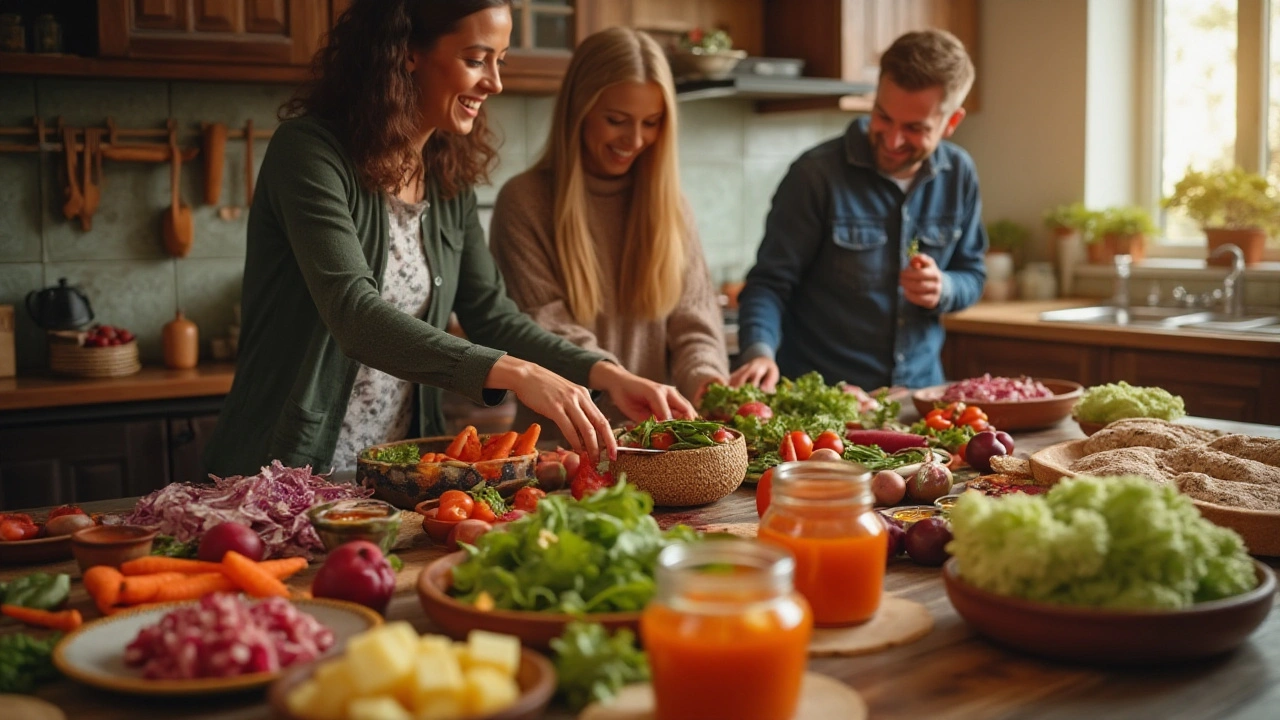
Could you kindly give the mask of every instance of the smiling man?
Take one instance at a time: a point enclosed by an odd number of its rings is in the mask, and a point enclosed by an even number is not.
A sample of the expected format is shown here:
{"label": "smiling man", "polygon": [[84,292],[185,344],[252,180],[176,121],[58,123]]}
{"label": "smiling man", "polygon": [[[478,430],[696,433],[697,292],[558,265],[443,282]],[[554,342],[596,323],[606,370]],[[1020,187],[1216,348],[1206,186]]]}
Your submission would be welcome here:
{"label": "smiling man", "polygon": [[944,336],[940,315],[969,306],[981,296],[985,278],[983,259],[987,246],[976,172],[969,154],[947,141],[966,114],[961,106],[974,80],[974,67],[958,38],[942,30],[928,30],[901,35],[882,56],[880,78],[872,114],[852,121],[844,135],[805,152],[792,165],[775,194],[756,262],[740,295],[739,337],[743,363],[731,376],[733,386],[751,382],[771,391],[780,376],[795,377],[817,369],[829,383],[841,380],[867,388],[895,385],[921,387],[943,382],[940,354]]}

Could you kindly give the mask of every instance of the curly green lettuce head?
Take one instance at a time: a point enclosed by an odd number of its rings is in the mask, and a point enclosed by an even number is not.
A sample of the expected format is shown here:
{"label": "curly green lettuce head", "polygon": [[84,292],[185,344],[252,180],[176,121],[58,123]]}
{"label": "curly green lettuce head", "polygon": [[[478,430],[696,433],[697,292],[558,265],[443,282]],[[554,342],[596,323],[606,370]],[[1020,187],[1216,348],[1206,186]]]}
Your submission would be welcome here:
{"label": "curly green lettuce head", "polygon": [[1014,494],[996,499],[967,492],[951,512],[953,539],[946,549],[958,559],[959,571],[967,582],[993,593],[1062,604],[1129,609],[1172,609],[1245,592],[1257,585],[1253,566],[1238,535],[1203,519],[1191,501],[1171,486],[1158,485],[1136,475],[1098,478],[1086,477],[1064,480],[1043,496]]}
{"label": "curly green lettuce head", "polygon": [[1107,423],[1126,418],[1152,418],[1174,421],[1186,415],[1183,399],[1159,387],[1136,387],[1121,381],[1088,388],[1074,407],[1073,414],[1077,419],[1090,422]]}

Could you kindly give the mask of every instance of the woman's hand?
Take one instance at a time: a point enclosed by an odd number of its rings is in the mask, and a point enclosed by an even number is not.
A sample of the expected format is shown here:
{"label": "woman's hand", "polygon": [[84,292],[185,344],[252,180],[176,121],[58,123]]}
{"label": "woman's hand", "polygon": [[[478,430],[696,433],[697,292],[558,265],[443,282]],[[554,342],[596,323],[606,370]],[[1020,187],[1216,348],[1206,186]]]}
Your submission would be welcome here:
{"label": "woman's hand", "polygon": [[538,365],[505,355],[493,366],[486,380],[486,387],[511,390],[524,405],[555,422],[564,437],[575,450],[584,451],[593,459],[597,460],[604,454],[610,459],[617,459],[617,445],[608,420],[592,400],[588,390]]}
{"label": "woman's hand", "polygon": [[776,362],[769,358],[761,356],[749,360],[731,374],[729,385],[735,389],[745,384],[755,385],[765,392],[773,392],[780,377],[780,372]]}
{"label": "woman's hand", "polygon": [[659,420],[666,420],[674,418],[691,419],[696,416],[693,406],[675,388],[640,377],[611,362],[601,361],[592,366],[589,380],[592,386],[606,391],[617,408],[632,421],[642,422],[652,416]]}

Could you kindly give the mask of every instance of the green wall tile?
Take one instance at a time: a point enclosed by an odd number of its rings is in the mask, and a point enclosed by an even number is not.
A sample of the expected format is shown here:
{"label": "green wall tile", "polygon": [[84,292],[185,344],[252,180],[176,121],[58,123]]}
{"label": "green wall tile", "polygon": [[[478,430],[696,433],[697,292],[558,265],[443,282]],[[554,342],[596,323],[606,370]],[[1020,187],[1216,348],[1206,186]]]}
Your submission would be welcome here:
{"label": "green wall tile", "polygon": [[[164,258],[161,217],[170,204],[170,175],[167,165],[130,162],[104,162],[100,205],[92,220],[92,229],[84,231],[78,218],[68,219],[61,212],[64,195],[59,185],[58,163],[63,161],[61,155],[47,158],[45,168],[47,195],[43,217],[43,233],[45,252],[49,260],[57,262],[88,260],[129,260],[152,261]],[[188,192],[183,195],[189,204],[192,195]]]}
{"label": "green wall tile", "polygon": [[118,127],[134,129],[163,128],[170,114],[168,84],[162,81],[114,81],[67,79],[40,79],[37,86],[37,108],[39,115],[51,124],[60,115],[65,123],[79,127],[86,125],[105,126],[106,117],[114,117]]}
{"label": "green wall tile", "polygon": [[831,136],[821,114],[809,113],[790,114],[748,113],[745,117],[745,128],[744,143],[748,157],[782,157],[793,159]]}
{"label": "green wall tile", "polygon": [[740,253],[739,249],[743,241],[742,227],[743,169],[742,160],[730,161],[701,160],[682,163],[680,171],[682,189],[694,212],[700,237],[712,276],[718,279],[729,269],[739,264]]}
{"label": "green wall tile", "polygon": [[240,130],[248,119],[253,119],[257,130],[272,129],[278,123],[277,114],[280,106],[293,95],[294,87],[286,85],[264,84],[173,82],[170,87],[172,115],[193,132],[199,129],[199,122],[223,122],[231,129]]}
{"label": "green wall tile", "polygon": [[32,78],[4,76],[0,78],[0,124],[11,126],[31,126],[36,113],[35,90],[35,82]]}
{"label": "green wall tile", "polygon": [[13,153],[0,155],[0,262],[41,262],[40,187],[40,164],[38,155]]}
{"label": "green wall tile", "polygon": [[753,111],[750,103],[738,100],[703,100],[678,103],[679,151],[682,158],[715,159],[725,160],[742,158],[746,153],[744,142],[744,118]]}
{"label": "green wall tile", "polygon": [[529,159],[531,163],[540,158],[545,148],[553,116],[555,101],[555,96],[537,96],[525,98],[526,110],[526,146]]}
{"label": "green wall tile", "polygon": [[[190,177],[184,176],[184,196],[192,206],[195,228],[195,239],[189,258],[243,258],[246,244],[247,214],[246,186],[244,168],[247,160],[245,143],[240,140],[229,140],[227,144],[221,193],[216,207],[203,204],[204,187],[203,178],[203,163],[193,163]],[[258,172],[269,143],[258,139],[253,145],[255,186]]]}
{"label": "green wall tile", "polygon": [[499,140],[498,147],[504,157],[509,154],[524,156],[527,152],[527,145],[526,127],[528,122],[526,113],[527,107],[525,98],[518,96],[497,96],[485,101],[485,111],[489,126]]}
{"label": "green wall tile", "polygon": [[139,261],[96,261],[52,263],[45,265],[45,283],[52,286],[60,276],[67,278],[70,284],[78,286],[90,299],[98,323],[124,327],[134,332],[138,339],[140,354],[144,362],[157,362],[161,360],[160,338],[163,325],[172,319],[176,302],[174,260]]}
{"label": "green wall tile", "polygon": [[233,306],[240,301],[240,296],[244,263],[243,259],[187,259],[177,261],[177,296],[178,306],[191,321],[198,326],[202,359],[211,357],[210,342],[214,337],[226,337],[228,326],[234,322]]}
{"label": "green wall tile", "polygon": [[46,287],[42,265],[38,263],[0,263],[0,304],[12,304],[15,308],[15,341],[18,372],[34,371],[47,367],[47,349],[43,330],[36,326],[25,307],[25,297],[32,291]]}

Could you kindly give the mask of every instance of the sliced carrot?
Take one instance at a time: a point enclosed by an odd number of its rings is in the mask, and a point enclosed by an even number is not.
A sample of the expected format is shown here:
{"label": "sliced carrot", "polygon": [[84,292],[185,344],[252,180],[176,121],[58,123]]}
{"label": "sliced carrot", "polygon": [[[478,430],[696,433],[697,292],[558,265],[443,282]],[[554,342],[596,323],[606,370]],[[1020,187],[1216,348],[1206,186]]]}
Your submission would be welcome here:
{"label": "sliced carrot", "polygon": [[482,451],[482,460],[505,459],[511,454],[513,448],[517,441],[519,435],[516,431],[511,431],[503,434],[491,437],[487,448]]}
{"label": "sliced carrot", "polygon": [[539,438],[541,430],[540,424],[532,422],[525,432],[520,435],[510,453],[515,456],[519,456],[533,453],[536,449],[536,443]]}
{"label": "sliced carrot", "polygon": [[466,445],[469,434],[477,432],[474,426],[468,426],[461,430],[445,450],[444,454],[453,459],[460,459]]}
{"label": "sliced carrot", "polygon": [[259,567],[274,577],[281,580],[285,579],[307,568],[308,562],[306,558],[300,557],[292,557],[267,560],[257,563]]}
{"label": "sliced carrot", "polygon": [[124,576],[115,567],[100,565],[91,567],[83,573],[82,580],[86,590],[94,600],[96,606],[103,614],[107,614],[110,609],[117,604]]}
{"label": "sliced carrot", "polygon": [[27,624],[67,632],[74,630],[83,624],[83,620],[79,611],[75,609],[59,611],[50,611],[7,604],[0,606],[0,613]]}
{"label": "sliced carrot", "polygon": [[238,585],[221,572],[214,572],[189,575],[181,575],[175,580],[160,585],[154,595],[149,599],[153,602],[166,602],[198,599],[210,593],[219,592],[232,592],[238,589]]}
{"label": "sliced carrot", "polygon": [[275,596],[287,598],[289,595],[287,587],[278,579],[265,570],[257,563],[235,551],[227,551],[222,561],[224,574],[238,587],[251,596],[261,598]]}
{"label": "sliced carrot", "polygon": [[157,596],[163,587],[182,583],[190,576],[186,573],[176,572],[162,572],[144,575],[128,575],[124,577],[116,603],[123,605],[134,605],[158,601]]}
{"label": "sliced carrot", "polygon": [[120,570],[125,576],[144,575],[171,572],[192,574],[214,572],[221,572],[221,565],[217,563],[190,559],[159,556],[144,556],[124,563],[120,566]]}
{"label": "sliced carrot", "polygon": [[462,453],[456,458],[465,462],[473,463],[481,459],[482,455],[482,448],[477,430],[474,426],[468,426],[465,430],[467,433]]}

